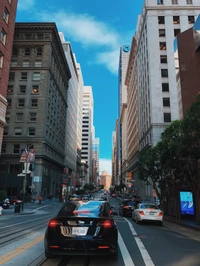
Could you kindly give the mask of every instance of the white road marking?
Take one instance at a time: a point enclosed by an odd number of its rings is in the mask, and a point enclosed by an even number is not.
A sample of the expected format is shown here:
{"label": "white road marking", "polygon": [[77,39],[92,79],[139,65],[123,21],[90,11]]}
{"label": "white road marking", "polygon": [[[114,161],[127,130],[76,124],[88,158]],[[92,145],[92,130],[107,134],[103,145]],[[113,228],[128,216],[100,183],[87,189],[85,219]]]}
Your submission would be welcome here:
{"label": "white road marking", "polygon": [[133,236],[137,236],[137,233],[134,228],[132,224],[128,219],[124,218],[128,224],[131,231],[133,235]]}
{"label": "white road marking", "polygon": [[138,237],[134,237],[137,245],[139,249],[143,259],[146,266],[155,266],[155,265],[152,260],[149,254],[143,244],[140,238]]}
{"label": "white road marking", "polygon": [[135,266],[135,264],[134,264],[130,255],[122,238],[121,234],[118,231],[118,238],[119,246],[121,253],[125,266]]}

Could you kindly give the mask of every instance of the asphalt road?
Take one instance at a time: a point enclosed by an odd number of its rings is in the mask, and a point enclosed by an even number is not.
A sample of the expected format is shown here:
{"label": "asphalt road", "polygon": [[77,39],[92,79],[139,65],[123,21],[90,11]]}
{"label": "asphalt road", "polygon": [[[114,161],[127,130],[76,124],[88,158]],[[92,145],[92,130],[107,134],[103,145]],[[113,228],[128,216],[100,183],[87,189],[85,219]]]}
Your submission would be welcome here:
{"label": "asphalt road", "polygon": [[[200,233],[176,224],[165,222],[163,227],[157,225],[147,224],[137,224],[127,217],[115,216],[119,231],[119,256],[118,261],[114,262],[104,258],[70,257],[68,258],[60,257],[45,261],[41,263],[44,259],[44,254],[43,239],[46,226],[49,219],[57,213],[61,205],[60,203],[55,204],[38,206],[31,206],[28,208],[37,209],[34,214],[26,215],[6,215],[0,216],[0,265],[8,266],[9,265],[32,266],[42,265],[45,266],[98,266],[102,265],[107,266],[200,266]],[[120,200],[109,197],[109,201],[114,210],[118,212]],[[16,234],[17,230],[18,232],[27,233],[22,236]],[[6,234],[10,236],[6,239]],[[2,243],[6,240],[8,242]]]}

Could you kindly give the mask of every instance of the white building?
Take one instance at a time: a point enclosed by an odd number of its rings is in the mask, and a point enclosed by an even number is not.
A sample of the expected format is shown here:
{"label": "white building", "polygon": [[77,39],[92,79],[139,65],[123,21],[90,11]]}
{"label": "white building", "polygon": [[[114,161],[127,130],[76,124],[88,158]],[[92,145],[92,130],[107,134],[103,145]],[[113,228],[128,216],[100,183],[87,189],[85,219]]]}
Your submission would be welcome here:
{"label": "white building", "polygon": [[79,85],[78,74],[76,64],[77,64],[74,57],[72,50],[71,44],[69,42],[65,42],[64,36],[63,33],[59,33],[64,51],[70,70],[71,74],[71,78],[69,81],[68,95],[68,99],[67,104],[68,104],[67,113],[66,134],[66,161],[65,163],[68,169],[68,173],[73,177],[77,176],[76,175],[77,155],[77,122],[78,104],[77,106],[78,98],[78,89]]}
{"label": "white building", "polygon": [[126,74],[129,60],[130,52],[130,45],[125,45],[120,47],[119,67],[118,74],[119,82],[118,80],[119,92],[119,122],[120,120],[118,131],[118,153],[119,169],[118,167],[119,173],[118,180],[116,180],[117,184],[121,183],[121,182],[125,183],[126,182],[127,170],[127,161],[128,157],[127,156],[127,152],[123,149],[126,149],[127,145],[127,110],[125,107],[127,102],[127,87],[125,84]]}
{"label": "white building", "polygon": [[[139,127],[140,151],[149,145],[155,146],[160,139],[161,134],[171,121],[179,119],[178,98],[174,54],[174,46],[173,44],[175,36],[179,33],[186,30],[192,26],[200,11],[200,0],[145,0],[142,12],[138,19],[136,36],[137,40],[137,59],[138,81]],[[150,197],[152,196],[152,190],[147,188],[146,194]]]}
{"label": "white building", "polygon": [[179,118],[178,102],[176,76],[174,56],[174,51],[173,42],[176,35],[180,32],[184,31],[193,26],[193,22],[200,12],[200,0],[146,0],[141,14],[138,19],[137,30],[136,34],[138,43],[137,54],[138,78],[139,104],[139,121],[140,149],[142,149],[150,143],[154,146],[160,139],[161,134],[170,122]]}
{"label": "white building", "polygon": [[89,183],[90,181],[91,176],[92,172],[92,142],[93,116],[93,112],[94,104],[92,88],[91,86],[84,86],[83,89],[83,97],[82,116],[82,148],[81,157],[82,161],[85,161],[88,165],[88,169],[87,176],[85,176],[85,183]]}

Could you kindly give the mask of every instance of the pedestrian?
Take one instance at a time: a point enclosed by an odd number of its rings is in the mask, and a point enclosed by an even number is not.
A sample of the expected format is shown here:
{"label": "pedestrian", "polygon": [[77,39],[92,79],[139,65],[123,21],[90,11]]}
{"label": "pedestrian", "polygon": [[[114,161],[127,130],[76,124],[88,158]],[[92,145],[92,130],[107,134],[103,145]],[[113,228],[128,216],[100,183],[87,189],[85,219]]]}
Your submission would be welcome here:
{"label": "pedestrian", "polygon": [[34,204],[36,200],[34,194],[32,197],[32,203]]}
{"label": "pedestrian", "polygon": [[40,195],[38,198],[39,204],[41,204],[42,198]]}

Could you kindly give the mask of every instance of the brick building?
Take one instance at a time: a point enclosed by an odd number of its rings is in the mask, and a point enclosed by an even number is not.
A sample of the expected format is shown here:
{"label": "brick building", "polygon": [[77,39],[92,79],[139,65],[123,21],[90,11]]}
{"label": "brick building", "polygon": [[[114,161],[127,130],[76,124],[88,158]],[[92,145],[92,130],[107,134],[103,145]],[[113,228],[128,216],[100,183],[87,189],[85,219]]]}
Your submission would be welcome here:
{"label": "brick building", "polygon": [[10,64],[12,49],[13,37],[14,33],[15,21],[17,4],[18,0],[1,0],[0,7],[0,151],[1,153],[1,149],[3,134],[3,132],[5,124],[5,118],[7,103],[6,97],[7,91],[8,79]]}

